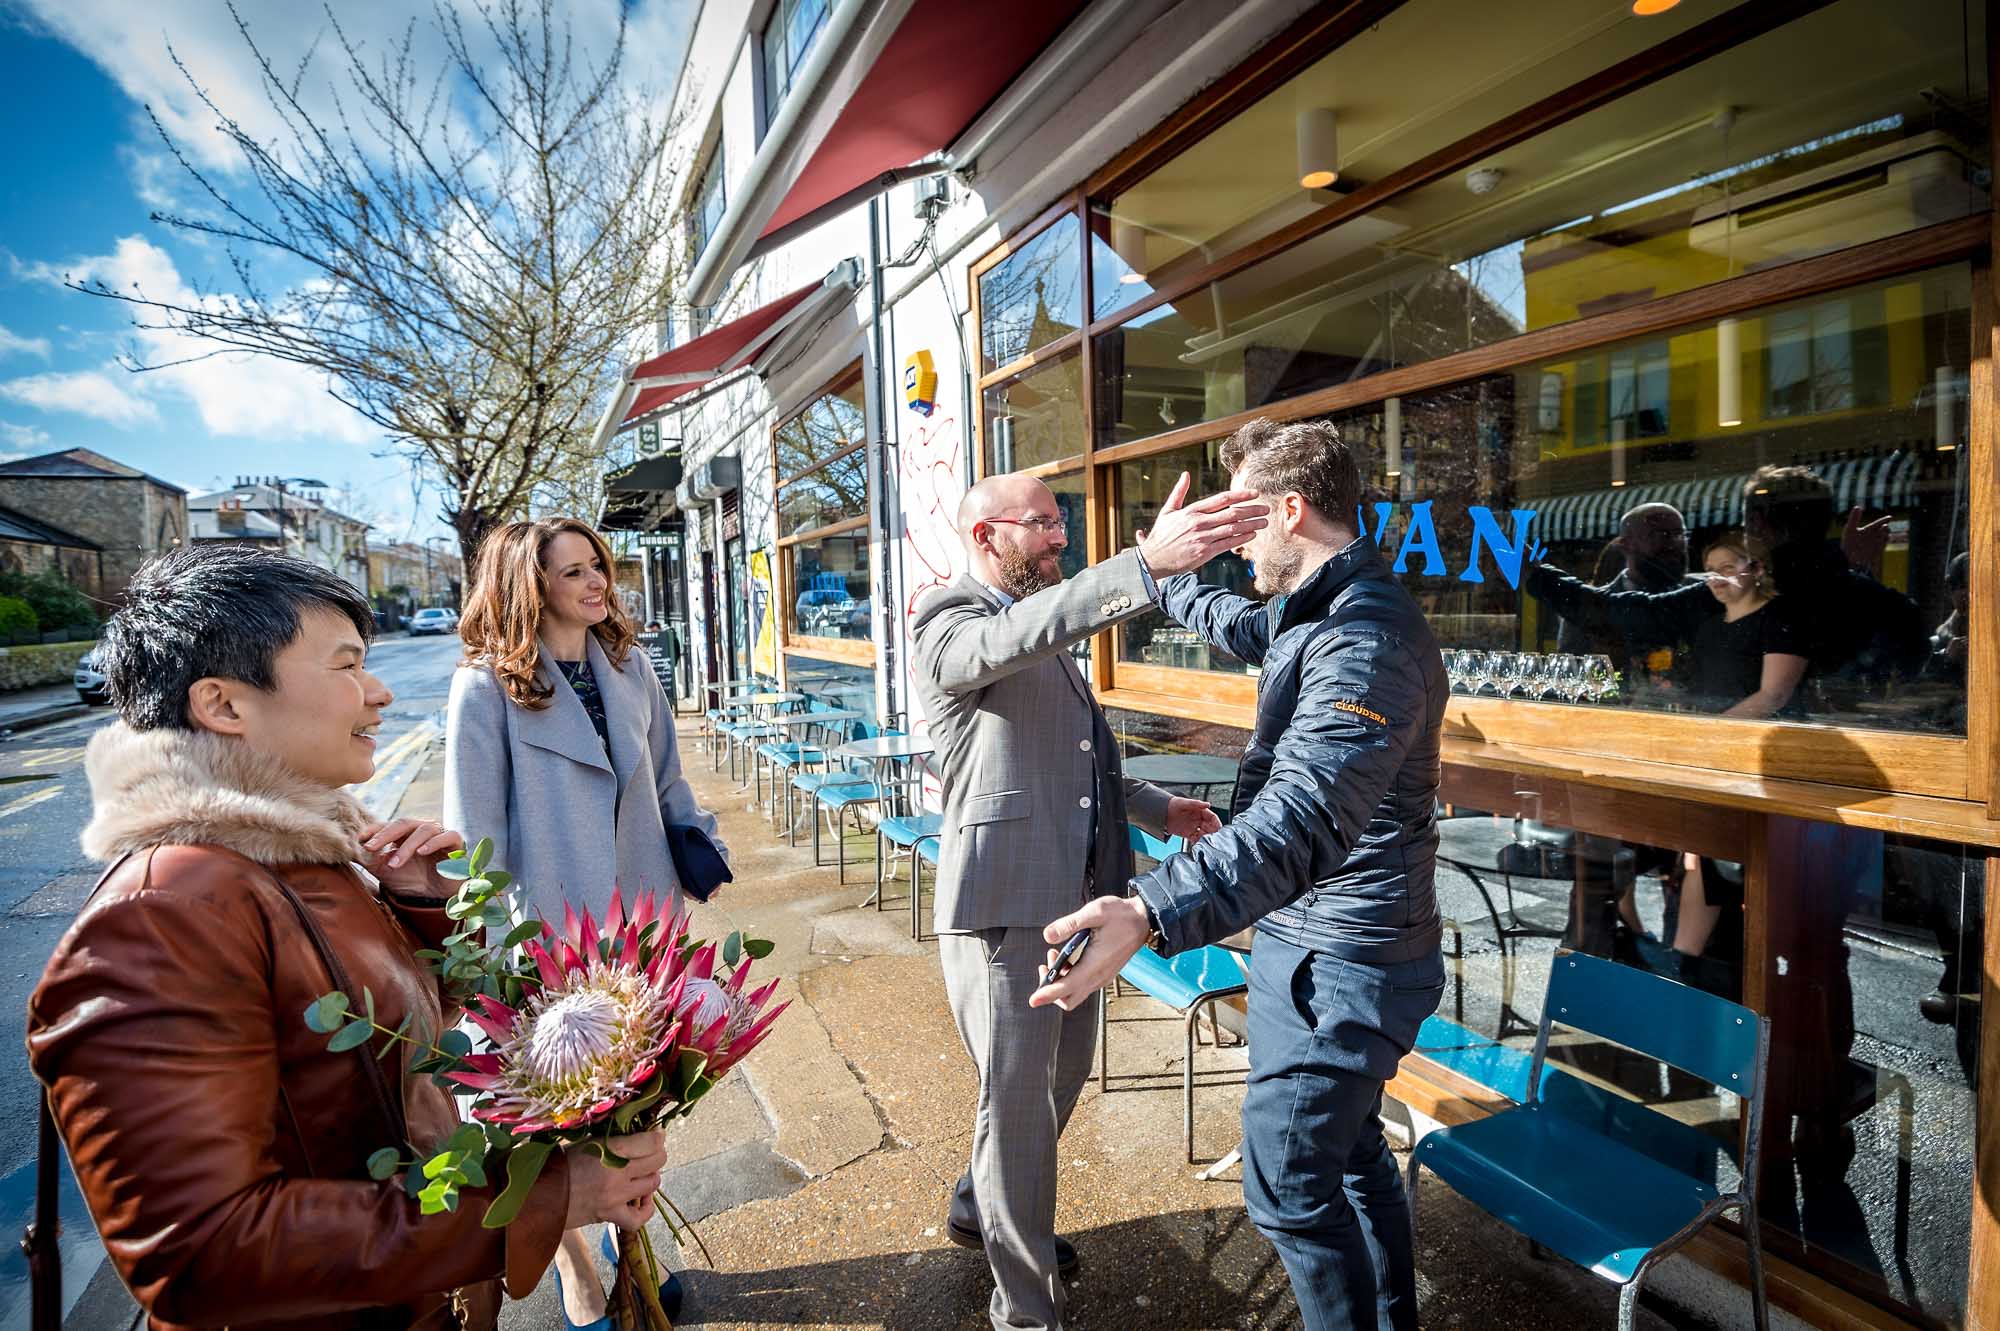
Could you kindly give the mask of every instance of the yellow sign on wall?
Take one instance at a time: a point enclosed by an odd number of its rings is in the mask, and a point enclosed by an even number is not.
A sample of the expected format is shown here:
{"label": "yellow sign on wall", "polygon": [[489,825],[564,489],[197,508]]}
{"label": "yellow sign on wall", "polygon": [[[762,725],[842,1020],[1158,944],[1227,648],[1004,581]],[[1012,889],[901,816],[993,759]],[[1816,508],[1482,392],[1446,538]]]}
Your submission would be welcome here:
{"label": "yellow sign on wall", "polygon": [[906,402],[910,409],[927,418],[936,408],[938,379],[931,353],[926,350],[916,350],[906,360],[904,370],[904,387]]}

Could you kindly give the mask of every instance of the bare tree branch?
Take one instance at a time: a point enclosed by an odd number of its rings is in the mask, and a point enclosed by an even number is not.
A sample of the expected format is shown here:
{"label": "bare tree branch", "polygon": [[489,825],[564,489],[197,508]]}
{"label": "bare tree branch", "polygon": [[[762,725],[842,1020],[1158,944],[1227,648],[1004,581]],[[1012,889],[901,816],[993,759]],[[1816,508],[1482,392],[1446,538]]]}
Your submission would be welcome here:
{"label": "bare tree branch", "polygon": [[[394,43],[370,54],[344,30],[334,9],[297,67],[279,70],[236,8],[230,9],[280,133],[261,141],[202,87],[170,46],[175,65],[241,161],[241,192],[197,164],[148,108],[165,147],[215,209],[210,217],[155,212],[155,222],[223,245],[232,283],[172,293],[112,289],[98,279],[70,285],[132,307],[136,329],[185,335],[212,348],[184,357],[126,361],[137,372],[246,352],[323,372],[332,396],[377,426],[438,490],[467,560],[492,526],[526,513],[537,496],[590,497],[590,440],[624,344],[655,320],[667,297],[680,251],[676,181],[666,153],[672,125],[655,100],[621,82],[625,24],[602,57],[584,58],[553,0],[476,0],[470,29],[457,6],[437,5],[432,20],[448,55],[444,68],[427,73],[413,22]],[[307,276],[275,289],[260,276],[272,264]],[[325,54],[337,56],[320,99],[313,97]]]}

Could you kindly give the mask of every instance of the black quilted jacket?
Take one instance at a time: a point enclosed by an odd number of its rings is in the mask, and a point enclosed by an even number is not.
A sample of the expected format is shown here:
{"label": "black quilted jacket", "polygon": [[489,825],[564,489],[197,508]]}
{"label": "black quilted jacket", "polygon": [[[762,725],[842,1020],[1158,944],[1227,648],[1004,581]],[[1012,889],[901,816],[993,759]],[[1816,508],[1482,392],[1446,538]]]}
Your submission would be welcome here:
{"label": "black quilted jacket", "polygon": [[1190,574],[1169,580],[1161,590],[1168,614],[1245,661],[1261,666],[1255,732],[1244,754],[1228,825],[1134,882],[1159,921],[1169,954],[1212,942],[1250,925],[1304,947],[1375,965],[1415,959],[1439,947],[1439,921],[1434,892],[1441,726],[1450,691],[1438,647],[1419,607],[1395,580],[1371,540],[1362,536],[1312,574],[1298,590],[1267,605],[1201,585]]}

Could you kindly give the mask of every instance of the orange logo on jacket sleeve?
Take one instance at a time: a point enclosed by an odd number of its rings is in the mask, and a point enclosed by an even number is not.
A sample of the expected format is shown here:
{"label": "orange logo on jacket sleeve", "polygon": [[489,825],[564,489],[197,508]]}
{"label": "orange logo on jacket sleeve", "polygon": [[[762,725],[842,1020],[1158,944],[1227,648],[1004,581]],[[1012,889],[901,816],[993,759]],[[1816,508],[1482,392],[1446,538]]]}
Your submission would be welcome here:
{"label": "orange logo on jacket sleeve", "polygon": [[1332,703],[1333,709],[1357,715],[1385,726],[1389,723],[1386,717],[1372,710],[1353,702],[1342,700]]}

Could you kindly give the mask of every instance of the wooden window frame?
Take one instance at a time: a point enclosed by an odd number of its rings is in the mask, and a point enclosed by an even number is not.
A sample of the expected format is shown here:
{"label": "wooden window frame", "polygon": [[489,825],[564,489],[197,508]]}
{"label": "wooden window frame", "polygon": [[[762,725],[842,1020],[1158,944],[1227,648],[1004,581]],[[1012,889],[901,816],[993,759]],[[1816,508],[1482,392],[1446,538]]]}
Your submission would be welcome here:
{"label": "wooden window frame", "polygon": [[873,518],[875,480],[872,474],[866,474],[867,488],[861,514],[789,534],[782,531],[782,490],[787,486],[810,478],[841,460],[867,451],[868,439],[864,436],[789,476],[779,476],[777,440],[779,431],[805,414],[816,402],[860,382],[865,368],[859,360],[849,363],[806,396],[796,408],[774,423],[770,431],[770,463],[773,503],[773,528],[776,533],[772,574],[773,593],[778,599],[775,616],[779,655],[790,654],[872,668],[879,654],[872,635],[867,641],[821,637],[797,632],[794,625],[795,585],[788,553],[794,546],[865,530],[871,551],[871,584],[877,570],[873,567]]}
{"label": "wooden window frame", "polygon": [[[1571,321],[1211,421],[1100,449],[1096,445],[1095,338],[1173,300],[1270,257],[1380,204],[1822,8],[1833,0],[1795,0],[1735,7],[1424,157],[1262,241],[1215,260],[1103,319],[1094,318],[1090,201],[1134,182],[1393,8],[1390,0],[1357,1],[1295,25],[1163,125],[968,267],[967,335],[977,343],[980,331],[979,277],[1068,214],[1078,217],[1084,325],[976,379],[974,476],[986,476],[984,388],[1076,348],[1082,365],[1084,450],[1026,474],[1060,474],[1081,463],[1087,471],[1088,559],[1094,565],[1113,554],[1115,486],[1109,469],[1119,463],[1214,440],[1259,417],[1288,420],[1329,414],[1655,333],[1960,261],[1974,263],[1973,355],[1970,381],[1969,486],[1974,609],[1971,679],[2000,677],[2000,461],[1992,438],[2000,415],[2000,379],[1991,368],[2000,343],[1993,312],[2000,301],[1989,256],[2000,233],[2000,214],[1978,214]],[[1965,738],[1620,711],[1616,735],[1578,726],[1575,709],[1546,704],[1454,697],[1449,733],[1591,753],[1669,754],[1741,775],[1824,782],[1832,771],[1853,785],[1932,798],[1980,801],[2000,820],[2000,702],[1973,688]],[[1117,662],[1115,629],[1093,648],[1093,682],[1107,704],[1247,728],[1254,722],[1254,678]]]}

